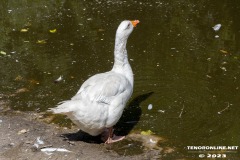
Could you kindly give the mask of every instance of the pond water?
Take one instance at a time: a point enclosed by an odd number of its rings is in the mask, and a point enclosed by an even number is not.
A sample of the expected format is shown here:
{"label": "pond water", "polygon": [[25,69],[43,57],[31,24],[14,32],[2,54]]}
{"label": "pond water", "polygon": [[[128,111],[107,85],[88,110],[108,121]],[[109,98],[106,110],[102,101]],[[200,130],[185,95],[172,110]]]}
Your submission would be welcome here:
{"label": "pond water", "polygon": [[[178,0],[174,1],[163,0],[155,1],[151,0],[143,1],[132,0],[128,1],[108,1],[94,0],[72,1],[66,0],[52,1],[44,0],[42,1],[0,1],[0,52],[0,73],[1,77],[0,86],[1,99],[9,100],[13,109],[25,111],[45,111],[49,108],[55,106],[58,102],[69,99],[76,93],[83,82],[92,75],[110,70],[113,64],[113,54],[115,31],[122,20],[129,19],[137,19],[141,22],[133,32],[128,41],[127,47],[131,65],[134,73],[134,93],[119,125],[125,128],[127,124],[134,123],[133,130],[150,130],[157,135],[164,137],[169,140],[166,144],[179,150],[179,154],[172,155],[166,159],[183,155],[188,158],[197,155],[188,153],[185,148],[190,145],[240,146],[240,120],[239,116],[240,110],[240,23],[240,1],[233,0],[203,1]],[[212,28],[217,24],[221,24],[221,28],[217,32]],[[235,153],[228,153],[229,157],[240,155],[239,151]],[[57,84],[53,81],[62,76],[63,80]]]}

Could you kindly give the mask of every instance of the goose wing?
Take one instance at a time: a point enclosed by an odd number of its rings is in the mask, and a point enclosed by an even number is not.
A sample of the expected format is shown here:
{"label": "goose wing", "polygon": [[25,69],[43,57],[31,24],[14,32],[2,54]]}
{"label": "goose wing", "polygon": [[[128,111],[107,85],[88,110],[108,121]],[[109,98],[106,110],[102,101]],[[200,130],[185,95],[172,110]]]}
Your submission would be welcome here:
{"label": "goose wing", "polygon": [[72,96],[72,100],[79,100],[95,102],[100,103],[109,104],[111,103],[113,99],[117,98],[120,94],[127,90],[131,91],[132,89],[131,85],[127,79],[122,75],[117,73],[105,72],[107,73],[98,74],[91,77],[86,81],[83,84],[77,93],[73,98]]}

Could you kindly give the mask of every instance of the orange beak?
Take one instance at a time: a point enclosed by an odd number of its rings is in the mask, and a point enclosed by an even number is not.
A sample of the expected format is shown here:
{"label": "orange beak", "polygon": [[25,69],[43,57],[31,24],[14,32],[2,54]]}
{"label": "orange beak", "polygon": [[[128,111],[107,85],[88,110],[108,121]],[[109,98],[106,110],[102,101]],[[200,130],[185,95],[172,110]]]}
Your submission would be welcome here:
{"label": "orange beak", "polygon": [[134,20],[132,21],[131,22],[134,27],[136,27],[137,24],[141,22],[138,20]]}

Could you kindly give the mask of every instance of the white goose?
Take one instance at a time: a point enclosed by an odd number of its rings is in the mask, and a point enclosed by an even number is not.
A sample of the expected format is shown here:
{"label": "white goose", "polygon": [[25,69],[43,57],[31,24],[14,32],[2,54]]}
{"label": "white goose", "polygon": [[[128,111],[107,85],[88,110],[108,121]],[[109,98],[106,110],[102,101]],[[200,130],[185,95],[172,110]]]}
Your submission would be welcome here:
{"label": "white goose", "polygon": [[125,20],[119,26],[116,33],[114,56],[114,63],[113,67],[111,71],[94,75],[84,82],[79,90],[76,95],[69,100],[63,102],[55,108],[50,108],[50,111],[56,114],[62,114],[66,115],[83,131],[93,136],[96,136],[104,132],[105,128],[109,129],[108,137],[105,143],[110,143],[122,140],[125,136],[113,136],[113,131],[112,127],[117,123],[121,116],[123,112],[125,106],[127,102],[131,96],[133,91],[133,73],[130,65],[128,61],[126,46],[127,40],[133,29],[139,22],[138,20],[131,21]]}

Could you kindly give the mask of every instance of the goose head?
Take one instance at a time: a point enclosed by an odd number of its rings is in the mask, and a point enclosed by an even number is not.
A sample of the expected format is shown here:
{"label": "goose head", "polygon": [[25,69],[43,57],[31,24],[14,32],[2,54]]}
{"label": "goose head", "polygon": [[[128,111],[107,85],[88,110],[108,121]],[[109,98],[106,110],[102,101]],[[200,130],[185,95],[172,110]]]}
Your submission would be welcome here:
{"label": "goose head", "polygon": [[127,20],[123,20],[125,21],[122,21],[117,30],[116,34],[116,38],[123,39],[127,39],[132,32],[134,27],[136,27],[136,25],[141,21],[137,20],[132,20],[134,21]]}

